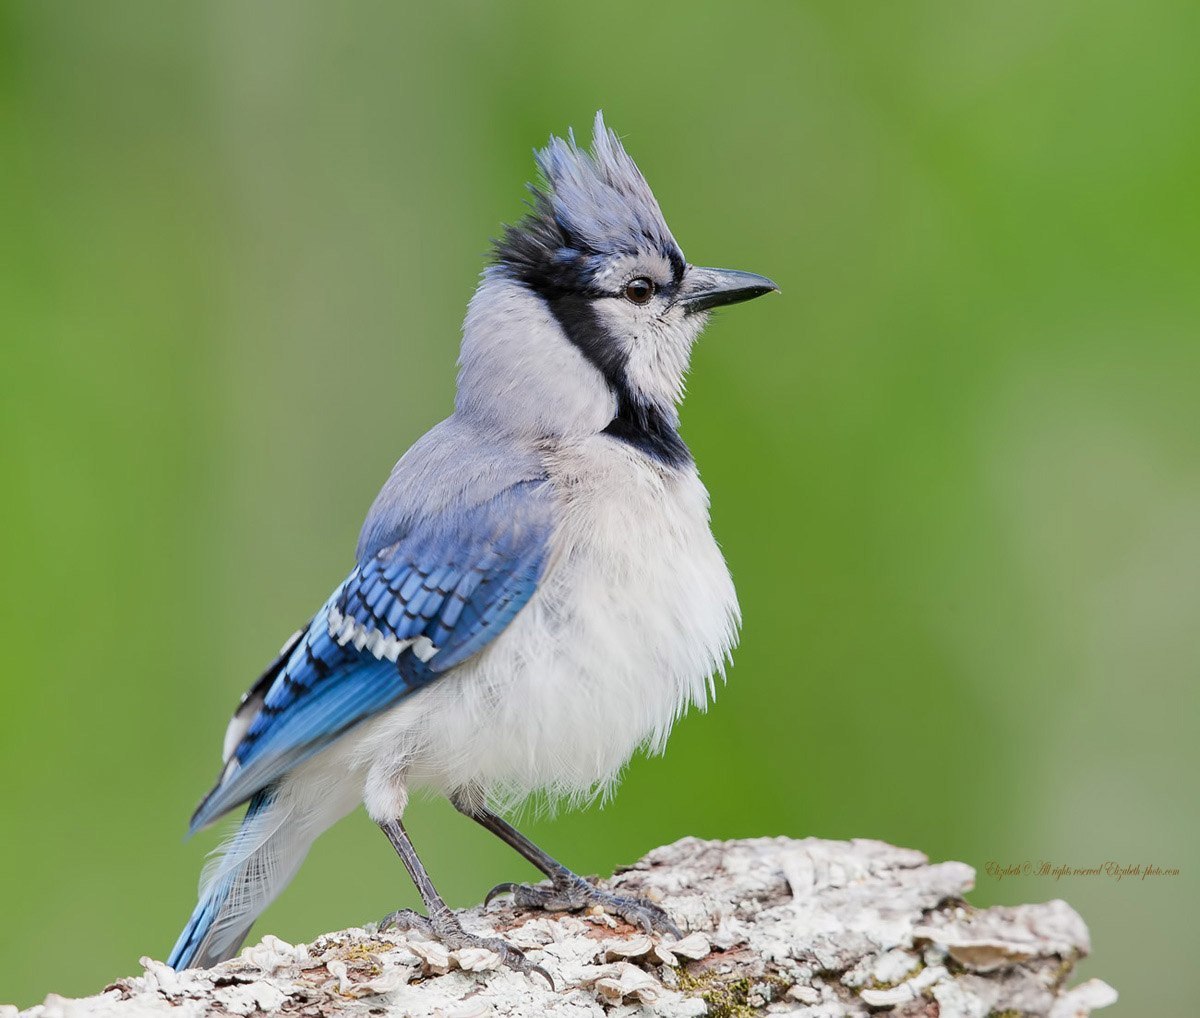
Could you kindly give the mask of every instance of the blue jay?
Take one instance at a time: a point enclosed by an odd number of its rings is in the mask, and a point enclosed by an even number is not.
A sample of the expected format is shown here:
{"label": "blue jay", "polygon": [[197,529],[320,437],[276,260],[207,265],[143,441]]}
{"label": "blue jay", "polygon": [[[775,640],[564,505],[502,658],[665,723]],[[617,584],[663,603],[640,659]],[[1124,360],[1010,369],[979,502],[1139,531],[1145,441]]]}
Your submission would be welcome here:
{"label": "blue jay", "polygon": [[420,893],[427,915],[405,910],[388,915],[383,926],[418,930],[452,948],[483,944],[515,970],[545,974],[509,944],[468,934],[435,889],[401,822],[412,789],[432,790],[513,848],[549,878],[548,886],[502,885],[488,894],[511,893],[517,906],[558,910],[597,906],[642,927],[679,935],[666,912],[649,902],[599,889],[546,854],[500,816],[507,808],[534,793],[578,803],[609,790],[638,746],[661,752],[673,723],[688,707],[705,708],[735,643],[740,613],[729,572],[710,530],[707,494],[677,424],[690,351],[711,310],[777,290],[765,276],[688,265],[640,171],[597,113],[591,151],[555,137],[536,156],[541,176],[525,219],[506,229],[470,303],[463,329],[454,411],[400,458],[365,519],[351,573],[245,694],[225,733],[221,774],[190,820],[194,832],[246,802],[244,821],[205,871],[197,905],[168,959],[173,968],[208,967],[236,953],[255,919],[295,875],[314,839],[361,802],[391,842]]}

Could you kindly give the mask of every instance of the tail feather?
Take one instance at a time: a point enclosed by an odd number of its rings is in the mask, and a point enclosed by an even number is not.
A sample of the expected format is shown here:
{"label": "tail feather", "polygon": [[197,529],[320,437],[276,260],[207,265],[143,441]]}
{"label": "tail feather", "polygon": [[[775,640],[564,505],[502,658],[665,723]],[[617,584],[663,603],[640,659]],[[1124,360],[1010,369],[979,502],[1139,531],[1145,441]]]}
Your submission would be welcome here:
{"label": "tail feather", "polygon": [[254,794],[238,831],[225,843],[203,871],[198,903],[166,961],[175,970],[209,967],[236,954],[255,920],[293,878],[317,836],[351,810],[359,797],[354,787],[337,787],[310,775],[308,780],[288,779]]}
{"label": "tail feather", "polygon": [[268,788],[254,795],[239,829],[205,868],[201,881],[200,899],[166,962],[174,969],[206,968],[236,953],[255,919],[281,886],[272,887],[280,873],[280,861],[286,847],[301,848],[300,859],[309,846],[288,846],[278,835],[287,811],[278,807],[276,789]]}

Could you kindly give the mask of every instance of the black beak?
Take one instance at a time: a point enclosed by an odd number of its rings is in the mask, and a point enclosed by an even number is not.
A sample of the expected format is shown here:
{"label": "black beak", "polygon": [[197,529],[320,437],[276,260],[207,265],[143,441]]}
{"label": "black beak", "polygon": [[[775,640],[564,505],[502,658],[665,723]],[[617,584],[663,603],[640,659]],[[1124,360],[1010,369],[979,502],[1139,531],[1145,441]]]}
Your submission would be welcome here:
{"label": "black beak", "polygon": [[689,267],[680,296],[676,300],[689,314],[717,307],[747,301],[771,292],[779,292],[779,287],[767,277],[742,271],[699,267]]}

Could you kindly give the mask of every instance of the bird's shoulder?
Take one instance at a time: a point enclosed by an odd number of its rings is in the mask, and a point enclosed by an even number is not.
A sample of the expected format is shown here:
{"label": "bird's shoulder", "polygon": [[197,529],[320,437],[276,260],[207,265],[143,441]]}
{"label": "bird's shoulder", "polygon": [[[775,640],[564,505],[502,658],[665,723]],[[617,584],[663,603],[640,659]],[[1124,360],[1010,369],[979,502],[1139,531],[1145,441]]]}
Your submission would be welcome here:
{"label": "bird's shoulder", "polygon": [[415,527],[436,524],[452,529],[491,505],[495,511],[543,516],[551,510],[548,469],[540,449],[454,415],[433,427],[412,446],[395,465],[368,512],[362,528],[356,554],[359,563],[402,538]]}

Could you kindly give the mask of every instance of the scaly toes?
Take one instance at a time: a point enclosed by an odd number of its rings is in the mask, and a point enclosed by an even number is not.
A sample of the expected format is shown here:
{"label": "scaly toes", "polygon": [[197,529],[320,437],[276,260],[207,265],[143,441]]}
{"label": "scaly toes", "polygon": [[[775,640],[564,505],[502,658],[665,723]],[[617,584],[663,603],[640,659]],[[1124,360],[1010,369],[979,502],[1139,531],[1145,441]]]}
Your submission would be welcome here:
{"label": "scaly toes", "polygon": [[556,987],[553,979],[545,969],[531,962],[522,951],[499,938],[472,938],[477,942],[477,946],[484,947],[495,952],[505,966],[512,970],[520,972],[531,978],[535,973],[544,980],[551,991],[555,991]]}
{"label": "scaly toes", "polygon": [[500,895],[511,894],[514,906],[521,908],[538,908],[548,911],[576,911],[592,906],[599,906],[605,911],[620,917],[633,925],[641,927],[647,934],[657,932],[682,938],[682,933],[662,907],[641,898],[620,895],[596,887],[580,878],[569,882],[553,882],[549,888],[509,883],[499,884],[489,892],[485,899],[485,905]]}
{"label": "scaly toes", "polygon": [[400,909],[390,913],[381,920],[378,926],[379,932],[386,932],[391,929],[402,930],[416,930],[432,937],[436,936],[432,923],[427,917],[420,914],[411,909]]}
{"label": "scaly toes", "polygon": [[682,939],[683,934],[664,909],[642,898],[621,896],[596,889],[593,903],[599,905],[606,911],[620,916],[633,925],[640,926],[646,934],[656,932],[668,934],[678,939]]}
{"label": "scaly toes", "polygon": [[485,897],[485,906],[497,897],[506,894],[512,895],[514,906],[524,909],[541,909],[547,911],[571,911],[580,909],[586,906],[588,899],[577,892],[573,885],[563,885],[553,884],[550,888],[512,883],[502,883],[493,888]]}

